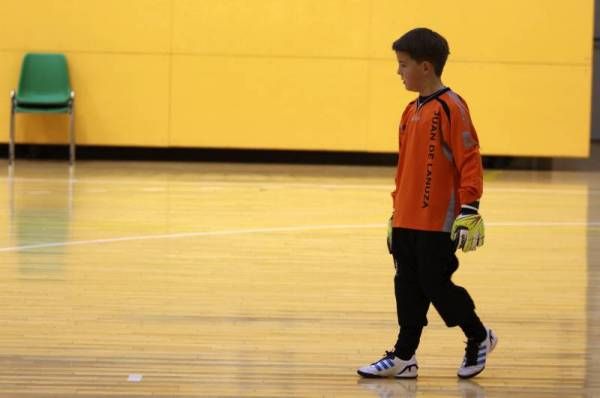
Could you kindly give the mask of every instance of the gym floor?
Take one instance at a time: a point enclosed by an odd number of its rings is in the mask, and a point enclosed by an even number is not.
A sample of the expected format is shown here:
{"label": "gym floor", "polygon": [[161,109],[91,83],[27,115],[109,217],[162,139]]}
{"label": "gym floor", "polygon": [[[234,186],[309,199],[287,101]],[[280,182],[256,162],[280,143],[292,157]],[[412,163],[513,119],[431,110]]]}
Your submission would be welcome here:
{"label": "gym floor", "polygon": [[458,328],[447,329],[432,307],[418,354],[420,368],[418,380],[368,380],[357,377],[356,367],[375,361],[394,344],[397,330],[393,292],[393,266],[385,244],[386,222],[390,212],[394,167],[281,165],[155,162],[78,161],[73,170],[63,161],[18,160],[13,171],[1,179],[0,204],[0,343],[0,390],[5,397],[68,397],[83,396],[222,397],[586,397],[600,395],[600,173],[593,167],[545,171],[487,170],[481,211],[486,223],[486,245],[473,253],[459,255],[462,264],[453,279],[472,293],[482,321],[496,331],[500,340],[483,373],[470,381],[459,381],[455,374],[464,353],[464,339]]}

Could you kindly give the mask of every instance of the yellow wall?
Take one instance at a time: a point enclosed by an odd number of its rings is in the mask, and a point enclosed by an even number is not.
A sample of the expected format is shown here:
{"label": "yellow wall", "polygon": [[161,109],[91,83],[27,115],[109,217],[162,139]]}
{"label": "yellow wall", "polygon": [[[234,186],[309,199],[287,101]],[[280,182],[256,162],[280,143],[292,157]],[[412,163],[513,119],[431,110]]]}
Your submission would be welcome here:
{"label": "yellow wall", "polygon": [[[407,30],[425,25],[445,35],[452,49],[443,81],[468,100],[485,154],[553,156],[588,156],[591,106],[591,69],[593,26],[593,0],[558,1],[543,0],[484,2],[473,0],[414,2],[395,0],[24,0],[15,2],[2,1],[0,13],[0,94],[0,123],[8,133],[9,90],[16,87],[22,55],[28,51],[55,51],[67,54],[76,96],[76,126],[79,144],[104,145],[382,151],[395,152],[397,123],[403,107],[415,94],[405,92],[397,75],[391,43]],[[67,119],[59,116],[18,115],[17,142],[40,143],[66,142]],[[8,134],[0,135],[5,143]]]}

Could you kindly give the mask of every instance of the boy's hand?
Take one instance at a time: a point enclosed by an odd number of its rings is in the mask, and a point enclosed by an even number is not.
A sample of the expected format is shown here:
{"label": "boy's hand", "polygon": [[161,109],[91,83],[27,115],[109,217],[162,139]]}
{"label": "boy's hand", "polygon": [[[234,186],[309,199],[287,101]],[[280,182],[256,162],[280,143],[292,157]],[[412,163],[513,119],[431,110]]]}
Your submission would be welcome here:
{"label": "boy's hand", "polygon": [[387,245],[389,253],[391,254],[393,253],[392,248],[392,233],[393,229],[392,225],[393,215],[389,218],[388,222],[387,231]]}
{"label": "boy's hand", "polygon": [[451,238],[453,241],[458,239],[457,248],[463,249],[463,252],[468,252],[474,250],[478,247],[483,245],[485,233],[483,219],[477,212],[477,207],[464,205],[461,212],[452,225],[451,234]]}

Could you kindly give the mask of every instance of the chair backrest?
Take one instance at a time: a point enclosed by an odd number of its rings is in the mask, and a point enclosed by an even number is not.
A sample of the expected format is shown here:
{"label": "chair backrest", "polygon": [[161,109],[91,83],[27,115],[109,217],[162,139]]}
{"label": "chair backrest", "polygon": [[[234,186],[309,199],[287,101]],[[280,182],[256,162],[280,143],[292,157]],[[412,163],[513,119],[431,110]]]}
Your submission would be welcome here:
{"label": "chair backrest", "polygon": [[26,105],[55,106],[59,106],[68,103],[71,91],[66,57],[62,54],[53,54],[27,53],[24,58],[22,65],[20,79],[16,98],[18,103]]}

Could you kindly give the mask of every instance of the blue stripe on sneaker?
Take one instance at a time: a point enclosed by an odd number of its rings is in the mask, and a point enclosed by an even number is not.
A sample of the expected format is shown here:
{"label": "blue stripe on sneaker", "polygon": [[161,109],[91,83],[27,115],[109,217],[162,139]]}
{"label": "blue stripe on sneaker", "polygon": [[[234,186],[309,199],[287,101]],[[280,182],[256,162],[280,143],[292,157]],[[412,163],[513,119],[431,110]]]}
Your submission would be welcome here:
{"label": "blue stripe on sneaker", "polygon": [[384,369],[388,369],[389,367],[387,363],[386,364],[385,360],[381,360],[379,363]]}
{"label": "blue stripe on sneaker", "polygon": [[374,365],[375,367],[378,371],[382,371],[383,370],[381,366],[377,363]]}
{"label": "blue stripe on sneaker", "polygon": [[386,359],[387,362],[390,368],[394,366],[394,364],[392,360],[388,359]]}

